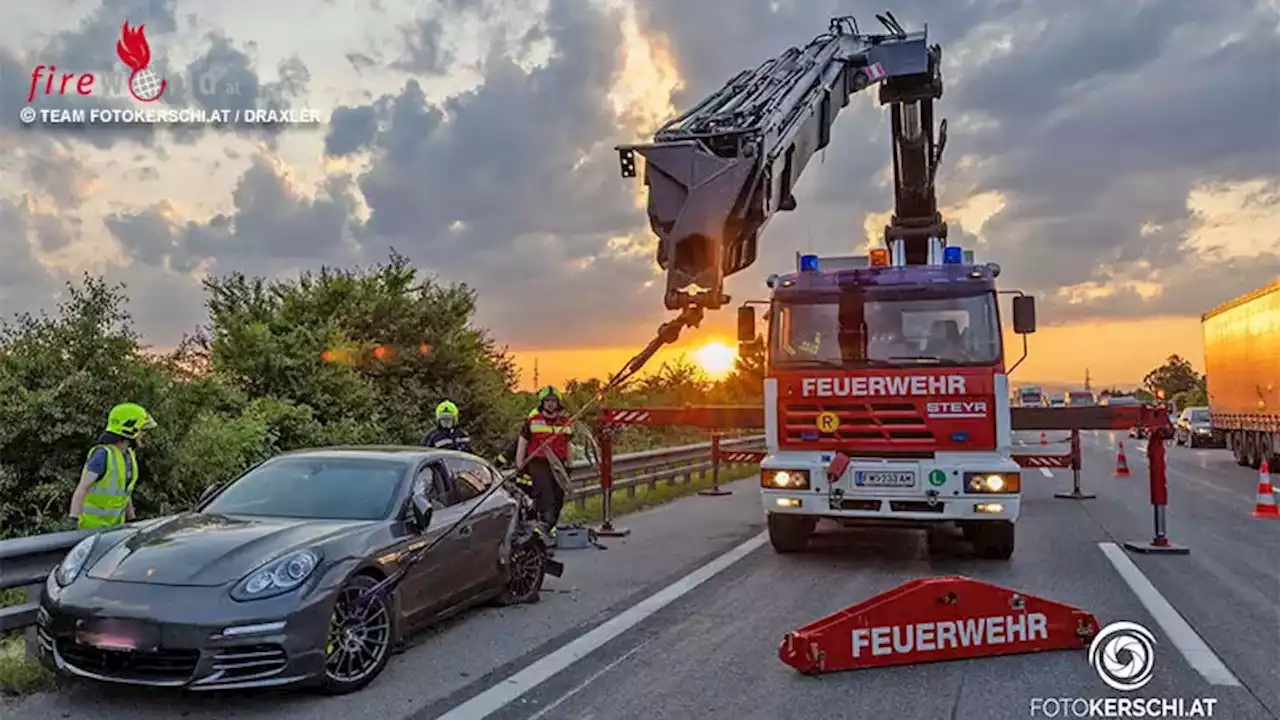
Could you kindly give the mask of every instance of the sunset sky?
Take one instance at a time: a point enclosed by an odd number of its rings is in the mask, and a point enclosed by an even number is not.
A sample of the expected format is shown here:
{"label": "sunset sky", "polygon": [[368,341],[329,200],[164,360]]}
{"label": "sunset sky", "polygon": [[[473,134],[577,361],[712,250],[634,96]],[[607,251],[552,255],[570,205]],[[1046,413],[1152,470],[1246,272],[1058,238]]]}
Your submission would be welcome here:
{"label": "sunset sky", "polygon": [[[54,13],[37,3],[6,3],[0,21],[0,314],[53,308],[63,283],[88,271],[128,285],[136,325],[150,343],[166,348],[205,320],[200,278],[237,270],[282,277],[324,264],[369,265],[396,249],[429,273],[479,289],[479,322],[514,352],[530,384],[535,357],[543,382],[613,372],[667,319],[639,182],[619,178],[614,144],[637,141],[742,70],[826,30],[831,15],[854,14],[868,31],[884,4],[833,0],[445,0],[396,4],[385,0],[220,0],[69,0]],[[1278,14],[1275,1],[904,0],[891,6],[908,30],[928,23],[932,41],[942,43],[946,92],[938,107],[951,129],[939,185],[953,241],[1003,266],[1002,287],[1037,294],[1041,329],[1014,381],[1081,381],[1087,367],[1096,384],[1133,383],[1171,352],[1203,365],[1198,314],[1280,275],[1280,153],[1274,137],[1280,90],[1275,78]],[[864,92],[838,120],[830,149],[813,161],[798,185],[798,210],[773,220],[755,266],[729,282],[734,301],[767,297],[763,277],[792,268],[794,252],[861,253],[879,235],[891,206],[887,112]],[[119,71],[115,45],[124,21],[146,25],[157,72],[170,81],[164,102],[217,108],[269,106],[316,109],[327,119],[320,127],[226,133],[97,127],[78,131],[21,126],[18,117],[37,64],[70,72]],[[733,313],[726,309],[658,362],[715,339],[733,344]],[[37,107],[124,105],[127,98],[38,97]]]}

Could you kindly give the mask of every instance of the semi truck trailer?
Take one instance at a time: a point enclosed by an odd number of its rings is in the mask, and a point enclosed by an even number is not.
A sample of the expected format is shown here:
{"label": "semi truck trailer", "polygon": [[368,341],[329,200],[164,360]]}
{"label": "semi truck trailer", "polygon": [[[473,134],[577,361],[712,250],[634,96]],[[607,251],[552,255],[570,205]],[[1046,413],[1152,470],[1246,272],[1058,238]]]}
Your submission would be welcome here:
{"label": "semi truck trailer", "polygon": [[1280,278],[1270,284],[1220,305],[1202,316],[1202,323],[1211,426],[1216,434],[1221,434],[1239,464],[1257,469],[1265,458],[1274,471],[1280,463]]}

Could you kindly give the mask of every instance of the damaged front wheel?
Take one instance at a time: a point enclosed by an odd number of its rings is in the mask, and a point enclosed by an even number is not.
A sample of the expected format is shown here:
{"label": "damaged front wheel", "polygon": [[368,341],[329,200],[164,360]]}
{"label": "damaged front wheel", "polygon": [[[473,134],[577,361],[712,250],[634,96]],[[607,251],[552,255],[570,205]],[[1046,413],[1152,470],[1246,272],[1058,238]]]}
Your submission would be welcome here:
{"label": "damaged front wheel", "polygon": [[498,599],[498,604],[505,605],[538,602],[544,579],[547,573],[548,555],[546,548],[540,541],[532,540],[513,547],[508,570],[506,584]]}

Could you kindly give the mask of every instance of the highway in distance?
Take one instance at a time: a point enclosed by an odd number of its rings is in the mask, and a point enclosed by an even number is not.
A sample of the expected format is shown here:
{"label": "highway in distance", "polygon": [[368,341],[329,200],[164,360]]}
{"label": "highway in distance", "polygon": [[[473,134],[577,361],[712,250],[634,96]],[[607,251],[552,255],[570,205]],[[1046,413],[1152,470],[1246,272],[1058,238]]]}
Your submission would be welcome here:
{"label": "highway in distance", "polygon": [[[1192,549],[1187,556],[1142,556],[1117,549],[1126,540],[1149,540],[1152,526],[1143,444],[1118,433],[1083,433],[1084,490],[1099,497],[1084,501],[1054,499],[1052,493],[1070,490],[1070,471],[1026,469],[1017,552],[1010,562],[977,560],[959,535],[934,534],[908,530],[824,528],[804,555],[777,555],[767,543],[754,479],[734,483],[729,497],[692,497],[619,521],[632,535],[603,540],[609,549],[561,551],[566,577],[549,580],[542,603],[474,612],[415,639],[366,691],[334,699],[304,695],[188,696],[144,690],[82,685],[2,705],[4,716],[32,720],[73,718],[132,719],[294,718],[348,720],[352,717],[478,719],[546,718],[550,720],[733,718],[1029,718],[1044,699],[1130,697],[1214,700],[1212,718],[1275,718],[1280,711],[1280,521],[1251,518],[1258,473],[1236,465],[1226,450],[1169,448],[1169,538]],[[1152,681],[1136,693],[1120,693],[1104,685],[1081,649],[803,677],[777,658],[783,634],[909,580],[941,574],[966,575],[1093,612],[1101,624],[1130,620],[1151,629],[1157,641]],[[1113,478],[1117,442],[1124,442],[1132,477]],[[1063,453],[1063,446],[1031,449]]]}

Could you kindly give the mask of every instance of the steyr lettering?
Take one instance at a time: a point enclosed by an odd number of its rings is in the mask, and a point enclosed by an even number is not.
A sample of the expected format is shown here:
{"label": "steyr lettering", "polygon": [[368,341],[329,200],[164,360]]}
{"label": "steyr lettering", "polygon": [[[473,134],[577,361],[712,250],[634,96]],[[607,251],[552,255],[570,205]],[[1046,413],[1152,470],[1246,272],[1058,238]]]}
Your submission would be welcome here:
{"label": "steyr lettering", "polygon": [[860,657],[864,649],[870,648],[872,656],[939,651],[949,649],[1008,644],[1047,639],[1047,617],[1042,612],[1017,615],[975,618],[958,621],[923,622],[909,625],[883,626],[854,629],[852,635],[853,657]]}
{"label": "steyr lettering", "polygon": [[960,375],[938,376],[911,376],[802,378],[802,397],[883,396],[928,395],[966,395],[966,377]]}
{"label": "steyr lettering", "polygon": [[931,417],[978,417],[987,415],[987,403],[983,401],[967,401],[965,402],[931,402],[926,405],[927,414]]}

